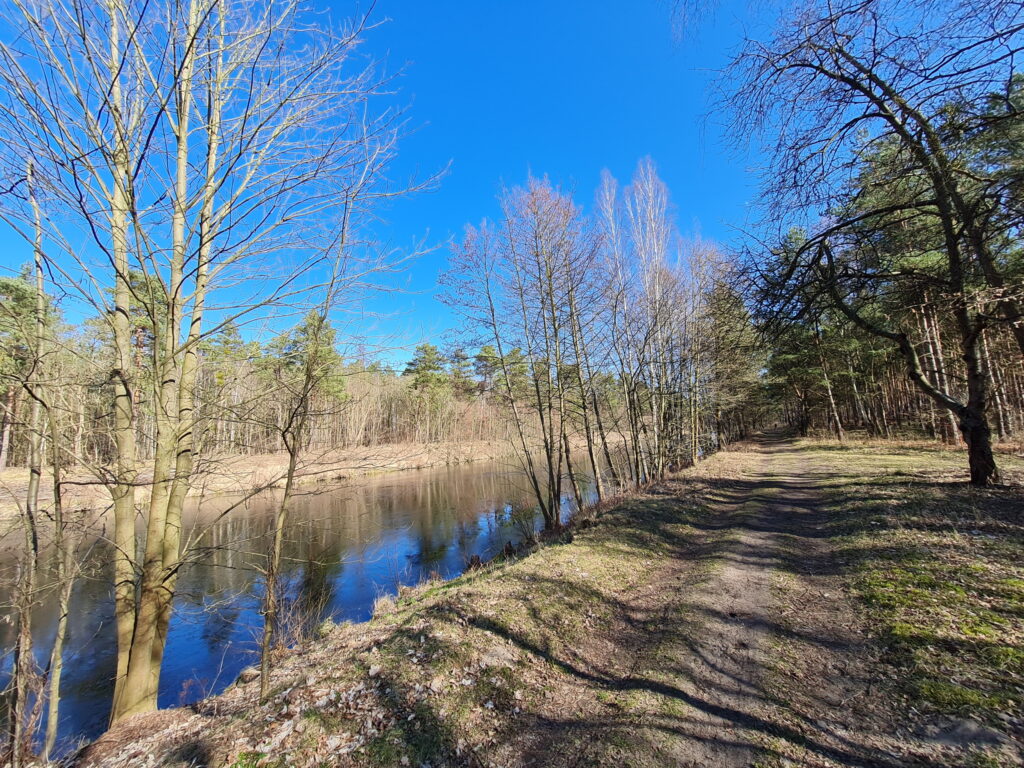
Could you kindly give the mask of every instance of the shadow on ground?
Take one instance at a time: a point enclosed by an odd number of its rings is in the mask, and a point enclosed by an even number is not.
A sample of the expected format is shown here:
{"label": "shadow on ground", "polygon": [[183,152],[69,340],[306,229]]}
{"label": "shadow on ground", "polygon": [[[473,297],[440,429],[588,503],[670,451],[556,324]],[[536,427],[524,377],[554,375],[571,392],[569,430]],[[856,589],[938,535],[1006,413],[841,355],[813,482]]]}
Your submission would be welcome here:
{"label": "shadow on ground", "polygon": [[[742,452],[717,456],[702,469],[621,504],[592,525],[533,555],[418,590],[368,625],[341,628],[320,648],[282,669],[274,699],[257,714],[243,695],[211,700],[199,708],[211,723],[175,746],[177,764],[213,764],[227,754],[238,765],[271,765],[287,755],[290,765],[314,765],[327,753],[333,765],[420,765],[441,766],[739,765],[878,766],[948,763],[897,751],[904,707],[886,699],[893,691],[874,680],[883,662],[905,676],[904,686],[921,706],[952,715],[990,700],[1019,714],[1023,650],[984,623],[1021,625],[1024,582],[1003,568],[1003,559],[1022,546],[1020,493],[1012,490],[977,492],[960,483],[918,474],[912,466],[886,470],[884,457],[857,449],[822,452],[779,436],[766,436]],[[737,645],[756,644],[751,659],[798,647],[826,683],[810,681],[789,700],[770,686],[765,669],[740,668],[707,637],[708,632],[735,635]],[[905,611],[934,601],[967,606],[980,593],[990,606],[975,632],[942,633],[926,620],[896,633]],[[764,611],[737,610],[732,595],[716,594],[718,574],[729,569],[789,580],[787,591],[766,593]],[[922,698],[917,688],[935,678],[934,669],[918,679],[904,671],[927,660],[943,671],[952,658],[972,677],[942,703]],[[828,594],[812,594],[824,584],[852,585],[871,609],[879,636],[857,631]],[[257,747],[242,754],[225,733],[275,733],[257,720],[263,715],[278,722],[298,721],[272,752]],[[318,702],[319,690],[358,691],[344,709]],[[328,747],[340,733],[359,738],[359,749],[343,754]],[[961,559],[965,544],[982,548]]]}

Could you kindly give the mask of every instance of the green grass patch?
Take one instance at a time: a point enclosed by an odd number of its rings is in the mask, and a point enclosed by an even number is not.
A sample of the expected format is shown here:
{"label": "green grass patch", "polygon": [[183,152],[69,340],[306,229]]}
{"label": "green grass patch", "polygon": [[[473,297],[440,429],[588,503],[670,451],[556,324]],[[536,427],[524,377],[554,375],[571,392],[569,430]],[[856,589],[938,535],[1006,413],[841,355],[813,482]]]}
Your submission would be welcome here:
{"label": "green grass patch", "polygon": [[274,768],[284,762],[280,759],[271,762],[267,762],[268,758],[264,752],[248,751],[238,755],[235,761],[231,764],[230,768]]}
{"label": "green grass patch", "polygon": [[[1024,550],[1024,531],[1019,524],[1024,497],[1019,489],[975,489],[962,482],[964,455],[955,451],[873,451],[851,446],[838,465],[844,475],[830,486],[831,529],[842,541],[841,557],[852,574],[854,586],[867,608],[869,619],[903,688],[918,708],[941,713],[976,716],[1000,727],[1000,712],[1020,716],[1024,710],[1024,564],[1019,553]],[[1024,465],[1013,457],[998,457],[1011,474],[1019,473]]]}

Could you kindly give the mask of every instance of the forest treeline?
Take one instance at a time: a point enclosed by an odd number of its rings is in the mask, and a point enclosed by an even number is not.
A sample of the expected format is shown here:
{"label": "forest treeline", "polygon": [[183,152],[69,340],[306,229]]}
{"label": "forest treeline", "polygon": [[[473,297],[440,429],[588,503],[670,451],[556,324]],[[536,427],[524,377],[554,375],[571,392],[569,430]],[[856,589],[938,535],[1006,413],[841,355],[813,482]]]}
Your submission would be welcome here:
{"label": "forest treeline", "polygon": [[[335,350],[334,332],[322,342],[332,350],[329,359],[322,360],[324,381],[311,394],[311,411],[316,415],[305,441],[308,450],[317,454],[349,448],[396,444],[501,439],[505,433],[502,415],[486,395],[485,361],[458,348],[445,352],[429,342],[419,346],[406,366],[363,358],[346,359]],[[236,325],[227,325],[202,345],[195,391],[202,451],[209,456],[263,454],[282,451],[287,408],[282,395],[307,344],[315,315],[267,341],[245,340]],[[56,311],[50,311],[45,332],[53,343],[48,362],[59,371],[59,403],[61,442],[68,446],[66,470],[101,466],[115,455],[108,374],[114,347],[94,319],[73,327],[61,322]],[[0,278],[0,288],[7,310],[0,322],[6,382],[0,439],[0,468],[28,466],[31,430],[27,415],[31,402],[19,383],[32,363],[23,320],[30,318],[34,289],[26,276]],[[133,402],[138,457],[151,459],[156,448],[154,402],[140,386]],[[141,382],[152,377],[152,329],[143,316],[136,316],[132,331],[134,379]]]}
{"label": "forest treeline", "polygon": [[806,428],[809,404],[825,395],[825,418],[839,437],[846,422],[885,436],[909,427],[966,444],[971,481],[979,486],[1000,481],[991,438],[1020,435],[1024,346],[1024,250],[1020,241],[1024,219],[1024,77],[1016,64],[1024,45],[1024,19],[1019,3],[968,4],[927,1],[910,5],[883,2],[840,2],[792,16],[767,41],[749,42],[730,68],[728,101],[737,134],[759,137],[769,160],[761,197],[766,229],[756,245],[746,246],[746,264],[753,283],[752,306],[773,354],[772,372],[785,376],[784,397],[791,420]]}
{"label": "forest treeline", "polygon": [[[265,696],[289,586],[280,578],[288,517],[301,467],[334,450],[402,443],[503,440],[520,460],[545,528],[559,529],[567,511],[585,506],[585,478],[594,478],[598,500],[660,479],[756,429],[777,423],[845,439],[854,429],[876,438],[923,438],[965,447],[970,480],[981,486],[999,481],[996,440],[1019,441],[1024,425],[1024,251],[1021,247],[1024,177],[1024,80],[1016,68],[1024,36],[1020,4],[876,0],[811,5],[784,18],[767,41],[748,41],[724,77],[721,114],[731,116],[735,140],[760,142],[766,165],[757,231],[730,248],[679,234],[667,187],[648,158],[622,186],[607,171],[588,205],[543,176],[500,191],[498,215],[471,228],[451,247],[438,296],[462,321],[451,337],[418,346],[404,366],[354,351],[365,334],[351,319],[375,292],[397,296],[394,279],[426,246],[398,252],[374,236],[379,206],[437,183],[432,177],[396,187],[388,173],[404,128],[402,114],[381,105],[390,85],[360,48],[374,22],[362,15],[335,29],[293,3],[255,3],[41,0],[0,10],[0,216],[24,240],[29,263],[0,275],[0,466],[27,468],[27,483],[5,488],[15,513],[8,540],[15,555],[3,592],[15,638],[5,699],[7,750],[15,767],[54,749],[68,608],[87,530],[98,513],[66,504],[68,486],[85,482],[105,488],[117,654],[110,723],[154,708],[179,573],[205,555],[207,529],[182,535],[185,502],[226,455],[280,453],[285,459],[270,533],[258,557],[264,620],[261,677]],[[42,601],[54,601],[62,618],[42,649],[33,638],[31,612]]]}

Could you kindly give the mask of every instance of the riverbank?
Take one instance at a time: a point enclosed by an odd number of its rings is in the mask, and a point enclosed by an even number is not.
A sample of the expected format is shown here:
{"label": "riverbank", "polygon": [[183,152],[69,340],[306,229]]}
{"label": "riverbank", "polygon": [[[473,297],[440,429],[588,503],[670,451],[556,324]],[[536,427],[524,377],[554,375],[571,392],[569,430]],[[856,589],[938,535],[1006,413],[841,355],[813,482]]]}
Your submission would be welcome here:
{"label": "riverbank", "polygon": [[[858,447],[765,438],[720,454],[554,540],[528,556],[497,562],[449,582],[431,582],[379,603],[369,623],[326,628],[323,637],[291,652],[274,670],[271,699],[260,704],[255,681],[242,682],[190,709],[157,712],[125,722],[86,751],[81,766],[391,766],[660,765],[775,766],[1019,765],[1024,727],[1024,566],[1020,565],[1022,488],[976,490],[963,484],[962,455],[936,451]],[[1003,472],[1014,482],[1024,479],[1024,462],[1007,457]]]}
{"label": "riverbank", "polygon": [[[443,443],[408,443],[354,448],[338,451],[306,453],[297,473],[298,483],[305,485],[324,482],[342,482],[382,472],[425,468],[479,461],[498,460],[510,457],[515,450],[507,442],[499,440]],[[288,454],[281,452],[273,454],[227,455],[204,458],[197,464],[195,478],[189,497],[194,500],[211,496],[235,496],[283,486],[288,464]],[[84,471],[74,471],[67,477],[63,489],[65,504],[69,509],[101,511],[110,504],[109,492],[93,476]],[[26,468],[16,467],[0,471],[0,522],[13,520],[26,495],[29,473]],[[44,471],[41,486],[44,499],[52,487],[52,477],[48,468]],[[144,503],[147,497],[146,475],[142,475],[137,493],[138,503]]]}

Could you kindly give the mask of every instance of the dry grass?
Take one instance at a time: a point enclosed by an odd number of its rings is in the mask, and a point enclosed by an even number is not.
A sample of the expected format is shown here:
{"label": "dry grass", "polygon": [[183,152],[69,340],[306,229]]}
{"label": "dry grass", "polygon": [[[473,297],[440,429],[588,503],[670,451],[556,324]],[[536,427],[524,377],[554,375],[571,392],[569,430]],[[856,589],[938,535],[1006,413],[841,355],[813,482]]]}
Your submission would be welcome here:
{"label": "dry grass", "polygon": [[[161,712],[159,730],[131,722],[98,742],[90,765],[196,765],[241,768],[299,766],[496,766],[612,764],[643,766],[676,765],[687,730],[709,711],[702,686],[679,672],[701,642],[703,625],[687,596],[709,588],[734,536],[750,523],[766,484],[757,445],[741,445],[686,472],[684,479],[626,500],[523,557],[498,561],[449,582],[432,581],[375,606],[373,621],[334,628],[324,639],[295,650],[274,672],[270,701],[258,703],[254,683],[240,684],[169,721]],[[871,686],[871,734],[909,714],[898,692],[914,707],[981,718],[1004,733],[1020,728],[1022,590],[1019,489],[975,491],[964,484],[963,457],[954,452],[800,441],[787,448],[793,467],[818,465],[825,494],[812,516],[826,521],[802,532],[779,527],[779,542],[812,534],[819,543],[813,552],[795,543],[776,568],[793,580],[793,588],[779,591],[777,648],[801,648],[786,636],[787,616],[808,626],[828,615],[838,633],[856,607],[835,608],[808,592],[808,556],[863,599],[855,624],[863,623],[885,647],[885,662],[879,666],[872,653],[814,644],[817,655],[793,679],[795,691],[819,692],[804,675],[812,668],[823,680],[854,663]],[[818,739],[816,704],[774,697],[767,711],[737,715],[739,727],[758,728],[767,766],[799,756],[805,765],[843,765],[853,742]],[[926,763],[940,765],[1012,765],[984,751]],[[899,737],[861,742],[857,750],[899,749]],[[1008,477],[1024,476],[1024,461],[1005,459]],[[775,498],[786,495],[786,485],[775,483]]]}
{"label": "dry grass", "polygon": [[[512,448],[503,441],[467,441],[455,443],[394,444],[317,453],[311,452],[304,456],[298,475],[301,484],[351,480],[382,472],[423,468],[480,461],[491,461],[508,457]],[[270,454],[213,456],[203,458],[197,465],[190,497],[245,494],[257,489],[282,486],[288,464],[288,454],[282,452]],[[77,472],[66,478],[65,503],[72,509],[104,510],[110,503],[109,492],[86,472]],[[0,522],[12,519],[18,512],[17,502],[26,496],[29,472],[26,468],[15,467],[0,472]],[[140,504],[147,499],[146,478],[142,475],[137,498]],[[48,468],[44,468],[43,487],[48,488],[51,483]]]}

